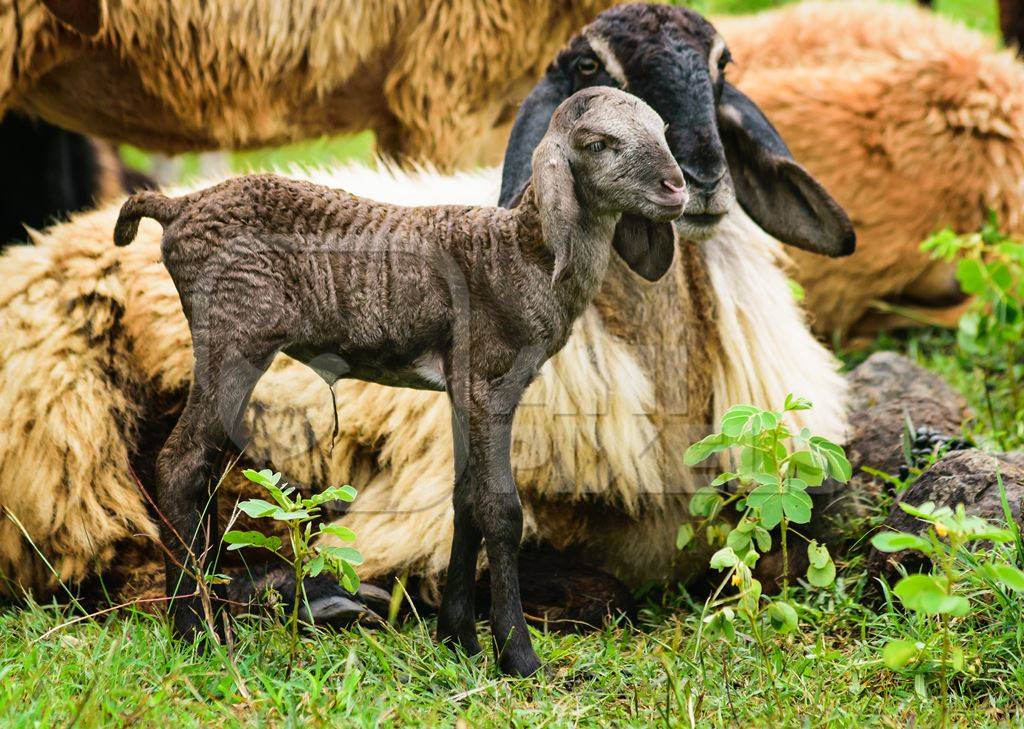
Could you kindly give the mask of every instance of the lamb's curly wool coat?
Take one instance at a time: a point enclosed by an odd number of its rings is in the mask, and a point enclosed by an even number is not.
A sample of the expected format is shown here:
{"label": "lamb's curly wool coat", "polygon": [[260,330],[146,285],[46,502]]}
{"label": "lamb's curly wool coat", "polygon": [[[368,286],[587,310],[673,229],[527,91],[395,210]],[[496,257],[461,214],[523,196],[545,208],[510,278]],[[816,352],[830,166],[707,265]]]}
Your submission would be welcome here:
{"label": "lamb's curly wool coat", "polygon": [[[526,533],[564,547],[584,547],[591,558],[628,581],[692,573],[699,561],[677,563],[674,540],[688,494],[700,480],[682,465],[682,452],[731,404],[742,401],[777,407],[788,391],[800,392],[817,405],[799,421],[832,438],[843,437],[845,385],[831,356],[811,337],[777,264],[781,248],[737,210],[712,241],[682,244],[666,280],[653,285],[642,282],[623,265],[614,265],[595,305],[585,313],[566,347],[546,365],[517,413],[513,461],[525,504]],[[180,400],[193,369],[188,330],[169,276],[160,262],[160,226],[145,220],[134,246],[117,250],[110,239],[118,207],[111,206],[54,227],[37,237],[36,246],[10,251],[0,259],[0,328],[8,344],[0,353],[0,429],[19,436],[0,440],[0,500],[18,519],[0,522],[0,564],[8,590],[24,587],[43,595],[55,589],[54,577],[34,551],[38,548],[64,580],[75,582],[108,568],[156,533],[130,464],[148,462],[132,453],[147,448],[165,403]],[[452,449],[446,396],[342,380],[336,387],[340,436],[330,449],[334,420],[327,386],[311,371],[282,356],[259,384],[246,418],[253,437],[245,461],[277,468],[293,479],[318,486],[351,481],[362,493],[344,522],[357,532],[367,578],[405,568],[429,577],[445,569],[451,536]],[[389,175],[356,167],[313,179],[369,197],[400,203],[491,203],[497,197],[498,171],[455,177]]]}
{"label": "lamb's curly wool coat", "polygon": [[501,150],[504,139],[489,144],[489,131],[512,120],[516,107],[562,42],[614,0],[303,0],[230,0],[226,2],[139,0],[119,3],[89,0],[51,5],[93,10],[99,25],[95,35],[79,33],[57,20],[42,0],[0,0],[0,113],[13,106],[70,129],[168,152],[221,147],[236,148],[271,145],[332,133],[374,129],[382,152],[398,157],[425,159],[442,168],[475,160],[480,150]]}
{"label": "lamb's curly wool coat", "polygon": [[758,15],[715,20],[737,61],[734,76],[783,135],[796,158],[831,192],[852,218],[858,233],[858,249],[850,259],[824,259],[790,248],[797,279],[804,285],[815,328],[822,334],[868,334],[895,324],[893,317],[871,312],[876,299],[908,305],[919,315],[953,324],[961,311],[953,268],[930,260],[918,247],[929,234],[947,226],[964,233],[979,229],[991,208],[1010,232],[1024,233],[1024,69],[1011,51],[996,51],[994,39],[913,6],[861,2],[799,4]]}

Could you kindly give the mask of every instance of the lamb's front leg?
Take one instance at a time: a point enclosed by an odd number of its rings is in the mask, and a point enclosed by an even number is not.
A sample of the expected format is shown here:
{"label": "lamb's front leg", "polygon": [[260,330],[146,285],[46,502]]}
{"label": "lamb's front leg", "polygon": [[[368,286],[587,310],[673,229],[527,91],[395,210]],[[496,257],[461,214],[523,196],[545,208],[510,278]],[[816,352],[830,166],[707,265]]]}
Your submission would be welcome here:
{"label": "lamb's front leg", "polygon": [[509,413],[504,406],[485,414],[477,412],[471,430],[471,464],[475,516],[483,531],[491,577],[491,624],[496,653],[503,672],[528,677],[537,671],[541,664],[532,646],[522,607],[518,574],[518,556],[523,527],[522,507],[513,477],[510,458],[512,419],[520,397],[517,393]]}
{"label": "lamb's front leg", "polygon": [[474,444],[474,486],[475,512],[483,532],[491,575],[491,616],[492,632],[499,663],[504,672],[528,677],[540,668],[540,662],[532,646],[523,612],[518,576],[518,556],[523,526],[522,507],[514,481],[510,462],[511,418],[499,418],[478,429],[479,442]]}
{"label": "lamb's front leg", "polygon": [[452,410],[455,474],[453,499],[454,515],[454,533],[450,559],[438,617],[438,637],[440,641],[460,646],[470,656],[480,652],[481,648],[476,635],[474,592],[475,588],[477,560],[482,537],[474,515],[469,459],[468,417],[464,409],[453,402]]}

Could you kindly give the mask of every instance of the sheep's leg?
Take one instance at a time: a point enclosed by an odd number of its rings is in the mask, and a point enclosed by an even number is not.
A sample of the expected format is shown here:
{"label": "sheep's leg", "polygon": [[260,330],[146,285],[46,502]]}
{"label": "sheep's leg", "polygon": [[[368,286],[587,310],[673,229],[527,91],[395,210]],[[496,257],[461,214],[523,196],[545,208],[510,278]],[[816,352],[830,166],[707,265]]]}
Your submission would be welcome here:
{"label": "sheep's leg", "polygon": [[460,646],[469,656],[480,653],[481,649],[476,633],[474,592],[475,588],[477,560],[482,539],[482,534],[473,512],[472,485],[469,464],[469,442],[467,418],[464,409],[452,403],[452,418],[455,464],[455,480],[453,497],[454,515],[454,533],[450,559],[438,619],[438,640]]}
{"label": "sheep's leg", "polygon": [[213,358],[203,372],[197,369],[185,408],[157,460],[157,503],[162,515],[161,536],[166,550],[165,565],[166,594],[174,599],[170,608],[175,636],[193,641],[202,634],[205,615],[199,593],[198,574],[210,567],[210,552],[219,545],[216,494],[210,491],[211,476],[217,457],[240,420],[253,388],[270,362],[273,353],[256,358],[237,357],[219,367],[219,358]]}

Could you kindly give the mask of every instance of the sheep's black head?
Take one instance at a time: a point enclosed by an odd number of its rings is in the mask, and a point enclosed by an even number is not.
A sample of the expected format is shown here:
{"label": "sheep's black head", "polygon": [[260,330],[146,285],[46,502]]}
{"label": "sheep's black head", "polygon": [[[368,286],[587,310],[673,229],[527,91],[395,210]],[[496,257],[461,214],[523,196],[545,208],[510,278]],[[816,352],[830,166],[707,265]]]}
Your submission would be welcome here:
{"label": "sheep's black head", "polygon": [[[643,99],[668,122],[667,141],[686,178],[690,202],[677,224],[683,237],[696,241],[709,237],[736,200],[761,227],[785,243],[834,257],[853,253],[855,236],[849,219],[827,192],[794,160],[784,142],[755,104],[725,80],[725,69],[731,57],[724,41],[709,22],[692,10],[664,5],[625,4],[606,11],[567,44],[521,107],[506,152],[500,203],[507,205],[518,197],[530,174],[530,154],[545,132],[554,107],[578,90],[592,86],[620,87]],[[637,226],[636,222],[624,217],[622,226]]]}
{"label": "sheep's black head", "polygon": [[647,237],[627,236],[620,228],[614,240],[615,248],[633,270],[652,281],[661,277],[669,269],[674,253],[674,234],[671,224],[683,211],[688,199],[683,175],[666,141],[663,120],[649,105],[633,95],[606,86],[578,91],[555,109],[546,132],[532,154],[532,176],[545,239],[555,257],[554,278],[557,282],[566,266],[575,230],[581,225],[581,209],[600,214],[629,214],[645,221],[653,232]]}

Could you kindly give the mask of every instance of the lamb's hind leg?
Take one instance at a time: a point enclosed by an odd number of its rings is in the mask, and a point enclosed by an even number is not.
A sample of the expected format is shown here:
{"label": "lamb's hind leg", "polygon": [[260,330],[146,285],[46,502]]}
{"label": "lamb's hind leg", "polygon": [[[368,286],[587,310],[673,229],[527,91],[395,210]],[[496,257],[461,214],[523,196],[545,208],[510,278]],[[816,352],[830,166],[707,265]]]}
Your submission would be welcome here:
{"label": "lamb's hind leg", "polygon": [[454,449],[455,477],[453,498],[454,516],[454,532],[450,558],[438,619],[438,640],[460,646],[469,656],[480,652],[481,648],[476,635],[474,594],[477,562],[482,536],[473,511],[472,487],[469,460],[468,418],[463,408],[453,403],[452,421]]}
{"label": "lamb's hind leg", "polygon": [[197,577],[211,566],[211,555],[219,543],[216,494],[209,491],[212,473],[218,455],[237,426],[254,386],[269,364],[273,351],[257,357],[233,357],[222,366],[220,358],[211,358],[202,372],[198,366],[184,411],[160,453],[157,462],[157,503],[162,515],[161,536],[165,547],[166,595],[175,598],[170,607],[174,631],[179,638],[194,639],[201,634],[205,617]]}

